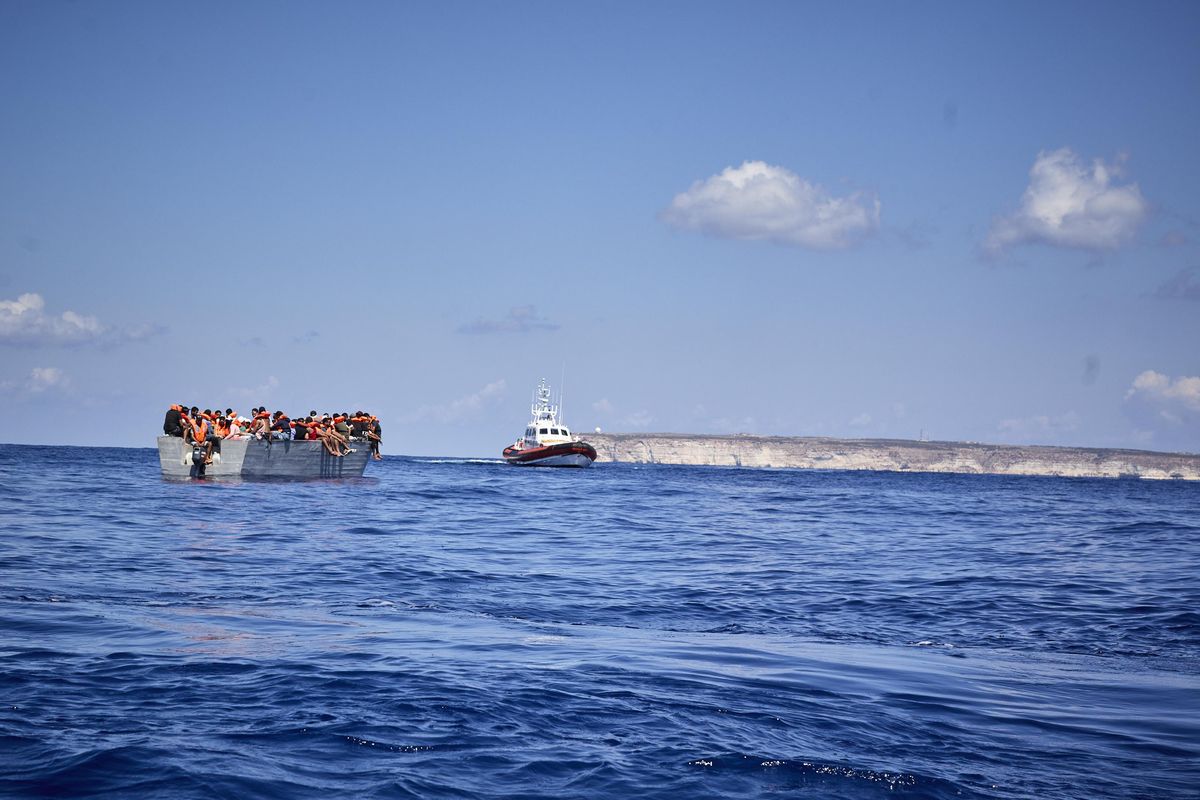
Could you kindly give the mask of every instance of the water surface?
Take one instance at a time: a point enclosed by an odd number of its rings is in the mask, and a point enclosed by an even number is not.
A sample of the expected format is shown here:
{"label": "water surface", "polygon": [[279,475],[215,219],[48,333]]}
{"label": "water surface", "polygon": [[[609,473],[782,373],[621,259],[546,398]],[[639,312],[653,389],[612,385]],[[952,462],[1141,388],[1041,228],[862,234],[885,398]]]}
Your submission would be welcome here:
{"label": "water surface", "polygon": [[1200,762],[1200,485],[1101,480],[600,465],[587,471],[519,469],[488,461],[388,458],[359,480],[294,483],[169,483],[159,478],[155,451],[0,446],[0,793],[8,796],[313,798],[812,797],[1144,798],[1197,797]]}

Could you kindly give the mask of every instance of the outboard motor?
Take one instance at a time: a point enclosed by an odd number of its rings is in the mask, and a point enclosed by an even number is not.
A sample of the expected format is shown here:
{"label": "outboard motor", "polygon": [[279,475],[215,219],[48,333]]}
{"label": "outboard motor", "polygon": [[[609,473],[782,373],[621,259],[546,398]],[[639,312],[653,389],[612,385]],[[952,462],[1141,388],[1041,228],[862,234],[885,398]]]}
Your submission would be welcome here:
{"label": "outboard motor", "polygon": [[191,477],[204,477],[206,469],[206,448],[202,445],[194,444],[192,448],[192,453],[191,458],[192,462]]}

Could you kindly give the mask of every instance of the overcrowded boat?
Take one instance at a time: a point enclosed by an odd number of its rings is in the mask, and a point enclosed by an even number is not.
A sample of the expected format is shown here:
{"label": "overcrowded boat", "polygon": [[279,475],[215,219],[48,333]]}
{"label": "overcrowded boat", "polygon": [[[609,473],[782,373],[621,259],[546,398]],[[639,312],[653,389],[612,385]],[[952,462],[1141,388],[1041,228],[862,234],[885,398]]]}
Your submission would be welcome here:
{"label": "overcrowded boat", "polygon": [[164,478],[338,478],[362,476],[368,460],[381,458],[382,429],[377,418],[364,412],[321,414],[314,412],[293,418],[278,410],[272,414],[264,407],[254,409],[247,418],[230,409],[218,412],[173,404],[165,415],[162,435],[157,440],[161,470]]}

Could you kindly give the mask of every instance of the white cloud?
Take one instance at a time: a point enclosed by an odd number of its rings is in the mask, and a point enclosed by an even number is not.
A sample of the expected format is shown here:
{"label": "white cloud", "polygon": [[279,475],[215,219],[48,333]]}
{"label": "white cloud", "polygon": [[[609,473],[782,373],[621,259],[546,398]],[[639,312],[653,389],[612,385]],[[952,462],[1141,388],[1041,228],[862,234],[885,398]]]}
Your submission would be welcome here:
{"label": "white cloud", "polygon": [[608,415],[612,413],[613,407],[610,401],[606,398],[603,398],[598,401],[594,402],[591,407],[596,413]]}
{"label": "white cloud", "polygon": [[1013,214],[996,218],[984,245],[985,251],[994,255],[1011,246],[1027,243],[1040,243],[1058,246],[1098,250],[1115,248],[1131,237],[1147,211],[1148,205],[1136,184],[1114,185],[1111,180],[1121,174],[1120,163],[1107,164],[1098,158],[1088,167],[1069,147],[1049,152],[1040,152],[1030,171],[1030,182],[1022,197],[1020,207]]}
{"label": "white cloud", "polygon": [[13,300],[0,300],[0,344],[21,345],[50,345],[117,344],[124,342],[142,340],[161,333],[163,329],[157,326],[142,326],[120,329],[102,323],[95,317],[87,316],[68,310],[56,316],[45,312],[45,300],[37,293],[26,293]]}
{"label": "white cloud", "polygon": [[34,367],[28,379],[28,384],[31,391],[40,392],[56,388],[64,388],[70,384],[69,379],[63,371],[56,367]]}
{"label": "white cloud", "polygon": [[872,418],[870,414],[864,412],[856,416],[848,422],[848,426],[856,428],[862,428],[871,424]]}
{"label": "white cloud", "polygon": [[403,417],[403,422],[430,421],[445,424],[477,417],[484,408],[497,402],[504,397],[507,381],[500,379],[485,385],[482,389],[444,404],[423,406]]}
{"label": "white cloud", "polygon": [[0,391],[7,394],[30,395],[42,394],[48,391],[60,391],[68,389],[71,384],[69,377],[60,369],[56,367],[34,367],[28,376],[22,380],[0,382]]}
{"label": "white cloud", "polygon": [[1174,408],[1200,412],[1200,377],[1181,377],[1174,379],[1153,370],[1147,370],[1137,376],[1126,396],[1127,400],[1145,399],[1163,406],[1168,410]]}
{"label": "white cloud", "polygon": [[68,310],[57,317],[46,314],[44,298],[34,293],[21,294],[16,300],[0,300],[0,341],[11,343],[46,343],[63,344],[80,343],[95,339],[104,332],[104,328],[96,318],[84,316]]}
{"label": "white cloud", "polygon": [[1147,442],[1154,439],[1171,448],[1200,448],[1200,377],[1173,377],[1148,369],[1137,376],[1126,394],[1125,410]]}
{"label": "white cloud", "polygon": [[789,170],[760,161],[746,161],[739,167],[728,167],[719,174],[693,184],[687,191],[677,194],[669,206],[660,213],[660,220],[676,228],[697,231],[718,237],[748,240],[760,240],[819,249],[845,248],[862,236],[875,230],[879,225],[880,203],[873,194],[859,192],[843,197],[834,197],[821,186],[810,183]]}
{"label": "white cloud", "polygon": [[560,326],[537,314],[536,307],[532,305],[524,305],[511,308],[506,316],[497,320],[488,320],[480,318],[474,322],[462,325],[458,329],[458,333],[473,334],[512,333],[527,333],[538,330],[557,330]]}

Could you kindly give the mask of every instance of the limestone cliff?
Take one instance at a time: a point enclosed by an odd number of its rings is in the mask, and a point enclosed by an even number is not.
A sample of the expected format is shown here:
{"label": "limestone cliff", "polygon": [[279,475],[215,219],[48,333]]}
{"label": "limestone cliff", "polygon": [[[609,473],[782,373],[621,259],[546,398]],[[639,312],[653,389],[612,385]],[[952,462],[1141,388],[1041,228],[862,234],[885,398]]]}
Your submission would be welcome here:
{"label": "limestone cliff", "polygon": [[590,434],[583,437],[596,448],[599,462],[620,462],[755,467],[955,473],[1200,480],[1200,455],[1112,449],[999,445],[957,442],[734,435],[650,434]]}

